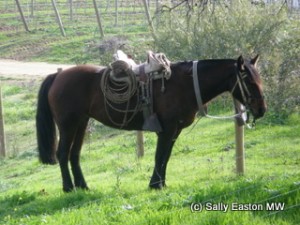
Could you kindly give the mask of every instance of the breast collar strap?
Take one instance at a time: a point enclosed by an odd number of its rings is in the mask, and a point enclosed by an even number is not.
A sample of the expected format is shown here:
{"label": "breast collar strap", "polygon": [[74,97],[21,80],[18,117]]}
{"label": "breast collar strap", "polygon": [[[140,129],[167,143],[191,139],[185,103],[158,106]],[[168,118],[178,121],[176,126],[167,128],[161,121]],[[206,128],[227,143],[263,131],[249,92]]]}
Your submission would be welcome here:
{"label": "breast collar strap", "polygon": [[205,109],[204,109],[202,100],[201,96],[200,85],[199,87],[198,72],[197,68],[198,64],[198,61],[193,61],[193,82],[195,94],[197,102],[198,108],[198,110],[201,116],[206,116],[206,114]]}

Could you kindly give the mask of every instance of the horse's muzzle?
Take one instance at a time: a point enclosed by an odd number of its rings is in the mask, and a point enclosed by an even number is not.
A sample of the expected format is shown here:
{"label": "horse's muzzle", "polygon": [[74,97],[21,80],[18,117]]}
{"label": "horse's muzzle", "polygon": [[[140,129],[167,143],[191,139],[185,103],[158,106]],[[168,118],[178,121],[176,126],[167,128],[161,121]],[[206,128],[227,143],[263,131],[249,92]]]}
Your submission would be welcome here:
{"label": "horse's muzzle", "polygon": [[252,112],[254,119],[258,119],[264,116],[265,113],[267,109],[266,105],[263,105],[263,106],[256,108],[258,109],[252,110]]}

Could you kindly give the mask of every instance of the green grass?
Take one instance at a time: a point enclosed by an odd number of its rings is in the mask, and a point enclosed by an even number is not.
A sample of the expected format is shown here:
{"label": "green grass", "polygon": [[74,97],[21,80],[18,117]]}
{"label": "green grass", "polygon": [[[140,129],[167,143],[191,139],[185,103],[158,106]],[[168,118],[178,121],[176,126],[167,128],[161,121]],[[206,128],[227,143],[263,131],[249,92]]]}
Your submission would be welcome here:
{"label": "green grass", "polygon": [[[2,40],[0,45],[1,55],[2,58],[10,58],[25,61],[45,61],[54,63],[91,64],[98,64],[105,65],[112,60],[112,55],[120,45],[125,44],[125,51],[135,55],[139,60],[146,58],[146,51],[150,49],[148,43],[150,38],[146,33],[148,28],[139,26],[141,27],[129,27],[125,29],[120,33],[120,28],[115,27],[107,28],[105,37],[101,40],[98,32],[97,27],[78,27],[66,29],[67,37],[60,37],[58,28],[48,28],[48,30],[41,31],[37,30],[30,33],[18,32],[20,33],[0,33],[0,40]],[[122,37],[122,41],[118,42],[113,40],[117,37]],[[104,45],[105,49],[100,51],[99,46]],[[140,45],[141,42],[145,43],[144,45]]]}
{"label": "green grass", "polygon": [[[8,146],[12,146],[11,142],[15,142],[15,148],[9,148],[8,157],[0,160],[0,224],[121,224],[237,224],[297,224],[300,220],[299,210],[300,206],[300,149],[300,114],[292,114],[283,125],[270,124],[268,119],[259,120],[255,130],[245,130],[246,159],[246,171],[244,176],[238,176],[235,172],[234,127],[232,122],[207,119],[202,119],[195,125],[184,130],[174,147],[167,171],[167,188],[161,191],[151,191],[147,187],[153,169],[156,138],[156,134],[145,132],[145,157],[137,160],[135,153],[135,133],[110,129],[94,121],[90,126],[86,136],[81,158],[82,166],[90,191],[78,190],[69,194],[63,194],[59,166],[50,166],[39,164],[36,151],[35,130],[34,121],[36,94],[39,82],[30,85],[24,81],[2,81],[2,89],[4,98]],[[205,209],[201,212],[191,212],[191,203],[200,203],[204,206],[208,203],[224,203],[231,207],[233,203],[244,203],[259,204],[265,208],[261,211],[234,211],[230,209],[225,213],[221,211],[210,211]],[[267,203],[285,203],[284,211],[268,211],[266,207]]]}

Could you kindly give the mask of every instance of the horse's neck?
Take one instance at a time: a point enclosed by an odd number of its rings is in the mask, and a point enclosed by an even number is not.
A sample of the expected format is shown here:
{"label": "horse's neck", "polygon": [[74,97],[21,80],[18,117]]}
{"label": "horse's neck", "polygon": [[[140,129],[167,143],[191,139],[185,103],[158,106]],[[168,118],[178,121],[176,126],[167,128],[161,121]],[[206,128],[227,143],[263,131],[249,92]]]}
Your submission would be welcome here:
{"label": "horse's neck", "polygon": [[232,82],[232,77],[234,76],[235,70],[234,64],[229,62],[228,60],[223,60],[225,61],[219,60],[214,61],[210,60],[212,61],[208,61],[198,62],[201,63],[198,69],[198,73],[199,85],[203,102],[204,104],[223,93],[229,91],[230,87],[230,83]]}

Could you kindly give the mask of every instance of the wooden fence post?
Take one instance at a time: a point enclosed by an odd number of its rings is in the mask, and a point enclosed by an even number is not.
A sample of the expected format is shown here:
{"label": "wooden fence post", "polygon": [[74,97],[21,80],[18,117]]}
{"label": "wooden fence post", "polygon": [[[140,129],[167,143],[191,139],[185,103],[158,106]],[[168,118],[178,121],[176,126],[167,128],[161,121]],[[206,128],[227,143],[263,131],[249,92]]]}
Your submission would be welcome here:
{"label": "wooden fence post", "polygon": [[104,34],[101,21],[99,11],[97,5],[96,0],[93,0],[93,3],[94,7],[97,20],[100,33],[102,39],[104,36]]}
{"label": "wooden fence post", "polygon": [[143,0],[143,2],[145,10],[146,15],[150,29],[152,35],[155,40],[156,38],[155,30],[151,19],[151,18],[150,14],[147,0]]}
{"label": "wooden fence post", "polygon": [[161,7],[161,4],[159,0],[156,0],[156,13],[155,11],[156,17],[156,27],[158,27],[160,22]]}
{"label": "wooden fence post", "polygon": [[34,0],[31,0],[30,11],[31,11],[30,16],[33,17],[34,17]]}
{"label": "wooden fence post", "polygon": [[0,157],[3,157],[3,159],[6,155],[6,149],[5,134],[4,123],[4,119],[2,103],[2,96],[1,83],[0,85]]}
{"label": "wooden fence post", "polygon": [[62,22],[60,15],[57,8],[55,0],[51,0],[53,8],[54,9],[57,21],[58,22],[61,33],[64,37],[66,36],[64,28]]}
{"label": "wooden fence post", "polygon": [[118,7],[119,3],[118,5],[118,0],[115,0],[115,26],[119,25],[118,24]]}
{"label": "wooden fence post", "polygon": [[[245,162],[244,143],[244,125],[241,125],[238,121],[238,119],[235,119],[235,133],[236,151],[236,171],[238,175],[244,175],[245,169]],[[234,100],[234,105],[239,108],[241,107],[240,103],[236,100]]]}
{"label": "wooden fence post", "polygon": [[26,31],[29,32],[29,29],[23,13],[19,0],[15,0],[17,5],[18,10],[20,14],[22,21]]}
{"label": "wooden fence post", "polygon": [[73,0],[69,0],[69,1],[70,6],[69,4],[70,11],[70,21],[73,21]]}
{"label": "wooden fence post", "polygon": [[136,153],[138,158],[140,158],[144,156],[144,142],[143,131],[137,131],[137,138]]}

